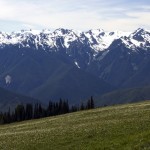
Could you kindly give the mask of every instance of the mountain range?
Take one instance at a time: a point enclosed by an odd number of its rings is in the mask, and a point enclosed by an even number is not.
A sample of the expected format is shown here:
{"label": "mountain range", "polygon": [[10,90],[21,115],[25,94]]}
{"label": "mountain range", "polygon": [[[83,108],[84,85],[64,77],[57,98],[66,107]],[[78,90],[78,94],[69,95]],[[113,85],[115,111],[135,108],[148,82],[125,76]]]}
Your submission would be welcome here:
{"label": "mountain range", "polygon": [[95,96],[97,97],[114,90],[125,89],[130,88],[145,87],[150,85],[150,31],[140,28],[132,32],[120,32],[122,31],[107,32],[101,29],[87,31],[83,32],[60,28],[53,31],[47,29],[42,31],[32,30],[22,30],[18,32],[14,32],[10,33],[0,32],[0,86],[6,89],[39,99],[44,102],[47,102],[51,99],[59,99],[60,97],[69,99],[71,104],[76,104],[91,96]]}

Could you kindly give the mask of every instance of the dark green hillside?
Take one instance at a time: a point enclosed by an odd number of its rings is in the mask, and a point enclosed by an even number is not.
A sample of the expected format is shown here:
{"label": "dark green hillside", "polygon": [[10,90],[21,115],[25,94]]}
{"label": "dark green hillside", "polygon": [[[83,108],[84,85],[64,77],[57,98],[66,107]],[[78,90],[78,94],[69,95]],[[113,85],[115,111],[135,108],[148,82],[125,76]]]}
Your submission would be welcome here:
{"label": "dark green hillside", "polygon": [[0,111],[8,111],[9,108],[9,106],[11,110],[17,106],[15,105],[29,103],[34,103],[38,101],[38,100],[25,96],[18,94],[12,92],[4,89],[2,88],[0,88]]}
{"label": "dark green hillside", "polygon": [[64,115],[35,120],[28,121],[6,125],[0,125],[0,149],[3,150],[59,150],[111,150],[150,150],[150,102],[148,101],[134,104],[121,105],[110,107],[101,108]]}
{"label": "dark green hillside", "polygon": [[115,91],[108,93],[105,94],[97,98],[95,99],[97,99],[96,104],[99,106],[107,105],[120,104],[126,103],[137,102],[143,100],[145,100],[150,99],[150,87],[141,87],[143,88],[138,88],[124,89]]}

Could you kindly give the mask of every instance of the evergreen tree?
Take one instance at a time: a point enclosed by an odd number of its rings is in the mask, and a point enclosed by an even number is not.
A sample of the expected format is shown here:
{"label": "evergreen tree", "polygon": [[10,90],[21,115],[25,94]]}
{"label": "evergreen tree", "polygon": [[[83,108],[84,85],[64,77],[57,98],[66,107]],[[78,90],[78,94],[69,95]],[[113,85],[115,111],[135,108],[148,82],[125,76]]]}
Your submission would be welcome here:
{"label": "evergreen tree", "polygon": [[59,105],[57,101],[54,106],[54,115],[58,115],[59,113]]}
{"label": "evergreen tree", "polygon": [[17,121],[21,121],[25,120],[25,109],[23,105],[18,105],[15,110],[15,114]]}
{"label": "evergreen tree", "polygon": [[47,112],[47,116],[52,116],[53,114],[52,110],[53,112],[53,104],[50,100],[48,105]]}
{"label": "evergreen tree", "polygon": [[63,102],[61,98],[60,98],[58,106],[58,114],[62,114],[63,112]]}
{"label": "evergreen tree", "polygon": [[91,104],[91,109],[95,108],[94,101],[93,97],[91,96],[90,104],[91,102],[90,106]]}
{"label": "evergreen tree", "polygon": [[36,119],[38,118],[38,106],[37,102],[34,106],[33,118]]}
{"label": "evergreen tree", "polygon": [[44,113],[43,109],[41,105],[42,104],[37,105],[39,106],[38,109],[39,118],[41,118],[45,115],[43,115]]}
{"label": "evergreen tree", "polygon": [[26,104],[25,118],[28,120],[33,118],[33,108],[32,104]]}
{"label": "evergreen tree", "polygon": [[60,114],[64,114],[69,112],[69,107],[68,100],[64,101],[66,100],[63,100],[61,106],[61,110]]}
{"label": "evergreen tree", "polygon": [[72,106],[70,112],[74,112],[78,111],[78,110],[77,106]]}
{"label": "evergreen tree", "polygon": [[88,100],[87,103],[86,109],[91,109],[91,100]]}
{"label": "evergreen tree", "polygon": [[17,120],[15,113],[16,112],[12,112],[11,116],[11,120],[12,122],[16,122]]}
{"label": "evergreen tree", "polygon": [[67,100],[63,102],[63,113],[69,113],[69,107],[68,100]]}
{"label": "evergreen tree", "polygon": [[4,119],[4,115],[1,111],[0,116],[0,124],[4,124],[5,123]]}
{"label": "evergreen tree", "polygon": [[7,111],[5,118],[6,116],[6,121],[7,123],[11,123],[12,122],[11,118],[10,109],[9,107],[8,113]]}
{"label": "evergreen tree", "polygon": [[80,110],[84,110],[85,108],[84,104],[82,103],[81,102]]}

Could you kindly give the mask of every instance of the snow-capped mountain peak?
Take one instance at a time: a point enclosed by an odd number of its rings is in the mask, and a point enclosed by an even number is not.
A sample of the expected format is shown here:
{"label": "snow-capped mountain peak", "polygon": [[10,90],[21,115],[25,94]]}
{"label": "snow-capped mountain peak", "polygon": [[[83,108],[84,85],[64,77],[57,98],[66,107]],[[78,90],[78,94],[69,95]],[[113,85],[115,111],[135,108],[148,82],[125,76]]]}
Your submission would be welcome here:
{"label": "snow-capped mountain peak", "polygon": [[141,47],[145,49],[146,51],[148,47],[149,49],[150,47],[150,32],[147,31],[141,28],[138,29],[129,35],[129,39],[131,42],[132,43],[133,43],[135,47]]}
{"label": "snow-capped mountain peak", "polygon": [[[102,29],[96,29],[83,32],[67,29],[59,28],[52,32],[51,30],[47,29],[41,30],[43,31],[37,30],[22,30],[17,32],[13,32],[9,34],[8,33],[0,32],[0,46],[3,47],[7,45],[17,45],[18,43],[19,47],[31,47],[37,49],[41,48],[45,50],[46,49],[48,50],[53,49],[58,50],[60,46],[66,49],[70,48],[70,47],[74,42],[78,43],[79,42],[88,46],[95,51],[95,53],[106,50],[111,44],[114,40],[119,39],[120,39],[125,43],[127,47],[129,47],[133,49],[136,49],[136,47],[143,47],[146,49],[150,47],[149,45],[150,41],[150,32],[141,28],[138,29],[132,33],[119,31],[107,32]],[[61,44],[59,47],[58,43]]]}

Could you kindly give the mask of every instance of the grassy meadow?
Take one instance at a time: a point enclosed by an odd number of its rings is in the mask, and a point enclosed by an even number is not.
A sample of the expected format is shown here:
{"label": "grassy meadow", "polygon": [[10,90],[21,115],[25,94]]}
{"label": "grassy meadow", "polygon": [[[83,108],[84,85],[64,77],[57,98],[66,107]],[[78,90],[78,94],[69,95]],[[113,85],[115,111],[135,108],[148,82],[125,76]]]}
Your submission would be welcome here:
{"label": "grassy meadow", "polygon": [[138,150],[145,150],[150,149],[150,101],[146,101],[139,103],[122,105],[118,105],[109,107],[93,109],[94,110],[83,111],[52,117],[28,121],[6,125],[0,125],[0,150],[102,150]]}

